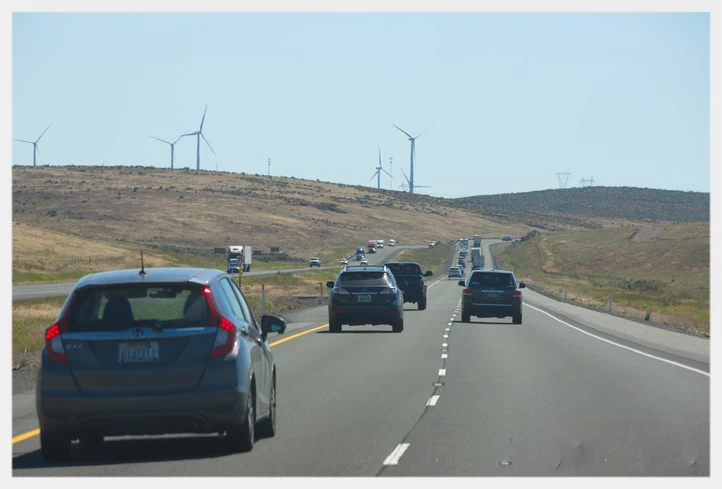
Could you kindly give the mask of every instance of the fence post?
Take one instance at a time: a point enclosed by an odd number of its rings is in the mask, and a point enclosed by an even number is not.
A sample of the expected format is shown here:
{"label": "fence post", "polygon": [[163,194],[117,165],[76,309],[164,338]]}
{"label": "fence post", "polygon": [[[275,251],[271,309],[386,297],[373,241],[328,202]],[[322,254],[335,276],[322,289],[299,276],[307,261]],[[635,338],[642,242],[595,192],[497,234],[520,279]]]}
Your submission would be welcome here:
{"label": "fence post", "polygon": [[567,287],[565,284],[564,289],[564,301],[566,304],[567,300]]}
{"label": "fence post", "polygon": [[238,277],[238,284],[239,290],[243,290],[241,289],[242,277],[243,272],[242,268],[239,268]]}
{"label": "fence post", "polygon": [[265,284],[260,285],[262,289],[261,293],[262,305],[262,314],[266,315],[267,310],[266,305],[266,301]]}
{"label": "fence post", "polygon": [[611,314],[612,312],[613,294],[613,288],[610,288],[609,304],[608,309],[608,313]]}

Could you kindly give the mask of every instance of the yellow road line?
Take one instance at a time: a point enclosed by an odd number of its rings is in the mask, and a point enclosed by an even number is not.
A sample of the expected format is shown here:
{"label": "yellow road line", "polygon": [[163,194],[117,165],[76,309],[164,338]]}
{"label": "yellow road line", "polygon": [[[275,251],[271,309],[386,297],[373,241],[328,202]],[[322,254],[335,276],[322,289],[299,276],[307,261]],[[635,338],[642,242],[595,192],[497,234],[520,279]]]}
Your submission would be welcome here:
{"label": "yellow road line", "polygon": [[25,440],[32,437],[36,436],[40,434],[40,429],[35,429],[33,430],[25,433],[14,437],[12,439],[12,444],[15,444]]}
{"label": "yellow road line", "polygon": [[330,325],[327,323],[320,326],[316,327],[310,329],[296,334],[282,339],[272,343],[268,346],[272,347],[283,343],[304,335],[324,328]]}

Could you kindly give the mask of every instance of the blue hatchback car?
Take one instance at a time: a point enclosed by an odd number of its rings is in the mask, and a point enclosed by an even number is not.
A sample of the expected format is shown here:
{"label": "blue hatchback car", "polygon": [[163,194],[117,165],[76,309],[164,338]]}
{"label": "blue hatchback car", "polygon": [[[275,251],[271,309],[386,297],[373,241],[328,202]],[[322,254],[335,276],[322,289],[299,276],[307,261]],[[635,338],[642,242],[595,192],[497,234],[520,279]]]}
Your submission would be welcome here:
{"label": "blue hatchback car", "polygon": [[250,451],[257,434],[271,438],[276,432],[276,366],[266,337],[271,333],[284,333],[286,326],[283,318],[266,314],[257,322],[240,290],[226,273],[218,270],[185,268],[152,268],[97,273],[81,278],[70,293],[54,324],[45,331],[45,345],[37,378],[36,403],[42,453],[47,460],[66,459],[71,453],[71,442],[77,438],[82,445],[96,445],[108,436],[225,432],[231,451]]}

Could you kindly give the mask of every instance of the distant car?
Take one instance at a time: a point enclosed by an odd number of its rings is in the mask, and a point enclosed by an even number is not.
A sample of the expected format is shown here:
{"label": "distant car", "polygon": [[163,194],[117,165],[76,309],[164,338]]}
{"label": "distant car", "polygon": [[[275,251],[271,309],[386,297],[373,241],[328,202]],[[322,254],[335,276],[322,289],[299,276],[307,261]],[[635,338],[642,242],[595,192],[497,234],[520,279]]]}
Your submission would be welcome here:
{"label": "distant car", "polygon": [[318,257],[312,257],[309,261],[309,267],[315,267],[313,266],[319,267],[321,266],[320,261]]}
{"label": "distant car", "polygon": [[360,266],[368,266],[368,260],[366,258],[362,258],[360,262]]}
{"label": "distant car", "polygon": [[284,333],[286,325],[282,317],[266,315],[257,323],[245,298],[229,275],[219,270],[188,268],[151,268],[95,273],[81,278],[72,289],[55,323],[45,331],[35,395],[42,455],[49,461],[69,458],[72,440],[79,439],[81,445],[98,445],[106,436],[149,435],[180,433],[225,433],[231,451],[250,451],[258,434],[269,437],[276,433],[276,365],[266,337],[271,333]]}
{"label": "distant car", "polygon": [[428,247],[433,247],[435,246],[435,242],[434,241],[431,241],[428,243]]}
{"label": "distant car", "polygon": [[517,282],[513,272],[504,270],[473,270],[466,281],[461,280],[457,283],[465,288],[462,293],[462,322],[466,323],[470,321],[471,316],[482,317],[495,317],[499,318],[512,317],[513,324],[522,324],[522,293],[521,289],[526,287],[523,282]]}
{"label": "distant car", "polygon": [[506,236],[501,239],[504,241],[513,241],[513,237],[511,236]]}
{"label": "distant car", "polygon": [[463,277],[461,269],[457,266],[455,267],[450,267],[448,271],[448,278],[459,277]]}
{"label": "distant car", "polygon": [[347,259],[343,259],[341,260],[340,261],[340,265],[344,266],[348,265],[348,261]]}
{"label": "distant car", "polygon": [[419,264],[412,262],[387,262],[385,265],[392,273],[403,292],[404,298],[404,302],[417,303],[419,310],[425,310],[427,305],[427,285],[425,277],[429,277],[433,275],[432,271],[428,271],[424,274]]}
{"label": "distant car", "polygon": [[388,242],[389,247],[395,247],[396,241],[393,239],[389,239]]}
{"label": "distant car", "polygon": [[328,281],[326,287],[330,288],[328,309],[329,317],[329,332],[341,332],[343,325],[390,324],[394,332],[402,332],[404,327],[403,314],[403,293],[398,286],[392,273],[386,267],[373,267],[357,268],[347,268],[339,274],[335,281]]}
{"label": "distant car", "polygon": [[240,266],[239,262],[235,259],[232,259],[228,261],[227,268],[227,273],[230,274],[234,274],[239,273]]}

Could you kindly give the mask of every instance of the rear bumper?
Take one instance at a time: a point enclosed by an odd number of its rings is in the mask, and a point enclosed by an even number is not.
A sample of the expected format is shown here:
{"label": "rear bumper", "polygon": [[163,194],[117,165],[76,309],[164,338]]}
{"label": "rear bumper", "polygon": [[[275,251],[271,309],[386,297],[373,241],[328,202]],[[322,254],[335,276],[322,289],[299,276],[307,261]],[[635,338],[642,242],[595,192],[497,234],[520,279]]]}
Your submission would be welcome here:
{"label": "rear bumper", "polygon": [[398,320],[403,318],[403,305],[393,304],[389,305],[376,305],[360,306],[352,305],[348,306],[342,305],[329,305],[329,322],[335,321],[341,324],[354,325],[377,324],[390,324]]}
{"label": "rear bumper", "polygon": [[207,433],[225,430],[228,426],[241,420],[245,410],[247,393],[227,391],[198,394],[182,394],[158,396],[117,397],[77,395],[65,397],[44,394],[37,399],[37,411],[41,429],[67,432],[73,437],[89,432],[110,436],[181,433]]}
{"label": "rear bumper", "polygon": [[510,304],[482,303],[473,303],[465,299],[462,306],[462,313],[477,317],[512,317],[521,313],[521,301],[515,301]]}

